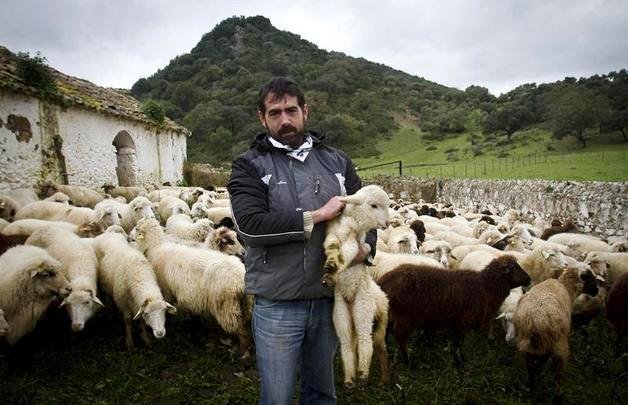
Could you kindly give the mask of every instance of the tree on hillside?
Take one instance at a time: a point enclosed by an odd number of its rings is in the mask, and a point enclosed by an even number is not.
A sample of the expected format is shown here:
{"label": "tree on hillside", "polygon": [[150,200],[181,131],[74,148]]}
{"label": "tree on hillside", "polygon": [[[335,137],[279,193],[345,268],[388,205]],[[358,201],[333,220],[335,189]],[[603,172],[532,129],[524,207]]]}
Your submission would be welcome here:
{"label": "tree on hillside", "polygon": [[532,122],[532,113],[525,106],[515,102],[509,102],[489,114],[485,121],[485,130],[488,132],[498,132],[502,131],[507,137],[509,144],[512,140],[512,137],[515,132],[520,130]]}
{"label": "tree on hillside", "polygon": [[604,120],[605,116],[609,111],[608,100],[603,96],[597,95],[594,91],[578,86],[571,86],[562,90],[554,97],[550,97],[551,101],[548,105],[547,117],[549,121],[555,137],[561,139],[566,136],[574,136],[586,149],[588,140],[587,130],[594,127]]}
{"label": "tree on hillside", "polygon": [[617,72],[611,72],[608,76],[608,89],[607,93],[609,98],[611,107],[608,115],[601,125],[601,130],[608,131],[621,131],[624,141],[628,141],[628,73],[625,68]]}

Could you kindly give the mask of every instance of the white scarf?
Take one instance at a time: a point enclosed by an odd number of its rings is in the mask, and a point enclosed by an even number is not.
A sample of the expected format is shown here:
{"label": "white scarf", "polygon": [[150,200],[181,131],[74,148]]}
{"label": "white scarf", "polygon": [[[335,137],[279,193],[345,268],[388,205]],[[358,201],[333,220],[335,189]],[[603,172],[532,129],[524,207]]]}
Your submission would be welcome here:
{"label": "white scarf", "polygon": [[313,144],[312,138],[308,135],[301,146],[297,148],[293,148],[289,145],[285,145],[281,143],[269,136],[268,135],[268,139],[272,145],[278,148],[287,150],[288,152],[286,154],[304,163],[304,161],[312,148]]}

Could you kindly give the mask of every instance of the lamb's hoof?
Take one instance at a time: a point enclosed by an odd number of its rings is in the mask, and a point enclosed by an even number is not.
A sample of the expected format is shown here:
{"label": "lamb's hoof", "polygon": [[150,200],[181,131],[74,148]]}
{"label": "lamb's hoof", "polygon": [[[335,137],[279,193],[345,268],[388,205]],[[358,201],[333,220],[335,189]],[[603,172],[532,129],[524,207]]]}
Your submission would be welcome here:
{"label": "lamb's hoof", "polygon": [[355,385],[352,380],[350,381],[346,381],[344,382],[344,386],[346,390],[353,390],[355,387]]}
{"label": "lamb's hoof", "polygon": [[329,273],[325,273],[321,278],[322,283],[325,287],[329,288],[333,288],[335,285],[334,277],[330,274]]}
{"label": "lamb's hoof", "polygon": [[325,262],[324,267],[325,272],[330,273],[334,273],[338,268],[338,264],[334,261],[329,261],[329,260]]}

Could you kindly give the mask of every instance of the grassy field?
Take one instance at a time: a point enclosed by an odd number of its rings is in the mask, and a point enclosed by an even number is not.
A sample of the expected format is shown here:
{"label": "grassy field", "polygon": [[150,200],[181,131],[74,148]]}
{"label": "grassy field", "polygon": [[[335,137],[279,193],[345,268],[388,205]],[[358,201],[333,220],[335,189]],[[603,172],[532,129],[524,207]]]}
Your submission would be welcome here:
{"label": "grassy field", "polygon": [[[628,181],[628,142],[624,142],[620,134],[595,134],[587,148],[582,148],[573,136],[559,140],[553,139],[550,133],[540,130],[534,129],[514,134],[512,143],[505,142],[505,138],[487,139],[482,135],[465,133],[438,141],[427,141],[418,129],[407,123],[402,122],[399,130],[388,140],[381,141],[377,148],[383,153],[376,157],[354,159],[354,163],[359,167],[366,167],[399,160],[403,161],[403,174],[423,177],[529,179],[575,180],[586,181]],[[398,164],[360,171],[360,175],[364,177],[379,174],[399,174]]]}
{"label": "grassy field", "polygon": [[[258,375],[253,361],[244,364],[221,340],[222,336],[214,323],[178,315],[168,319],[168,335],[148,348],[138,347],[132,352],[125,351],[121,323],[105,310],[96,315],[79,335],[71,333],[64,311],[56,311],[39,325],[36,331],[10,350],[4,348],[0,355],[0,402],[10,404],[33,403],[106,403],[255,404],[258,396]],[[467,335],[463,348],[466,363],[461,371],[453,367],[447,336],[438,334],[431,347],[418,335],[412,354],[421,364],[412,371],[399,364],[394,342],[389,349],[395,381],[393,385],[383,387],[374,382],[367,386],[348,392],[343,389],[340,360],[335,367],[339,404],[415,404],[486,403],[523,404],[531,401],[526,385],[527,378],[523,361],[513,348],[505,344],[501,337],[495,342],[488,341],[484,332],[478,331]],[[567,403],[582,404],[628,404],[628,354],[624,345],[621,356],[614,353],[614,336],[605,318],[597,318],[588,329],[588,335],[581,329],[574,330],[571,337],[571,356],[566,372],[563,386]],[[551,397],[552,377],[548,367],[543,374],[535,402],[549,403]]]}

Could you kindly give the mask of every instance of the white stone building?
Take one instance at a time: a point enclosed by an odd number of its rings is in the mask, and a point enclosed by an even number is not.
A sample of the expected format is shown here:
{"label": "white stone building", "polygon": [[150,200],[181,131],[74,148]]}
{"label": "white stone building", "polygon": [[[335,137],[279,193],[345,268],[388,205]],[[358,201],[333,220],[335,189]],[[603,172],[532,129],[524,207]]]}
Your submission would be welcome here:
{"label": "white stone building", "polygon": [[87,81],[68,76],[49,67],[49,72],[56,83],[60,97],[52,101],[37,89],[24,82],[16,73],[16,59],[14,54],[0,46],[0,192],[23,187],[35,186],[42,180],[50,179],[66,184],[73,184],[99,188],[105,183],[124,185],[140,185],[174,183],[182,179],[182,170],[186,155],[186,139],[191,132],[167,118],[160,124],[152,120],[143,113],[139,102],[123,91],[99,87]]}

